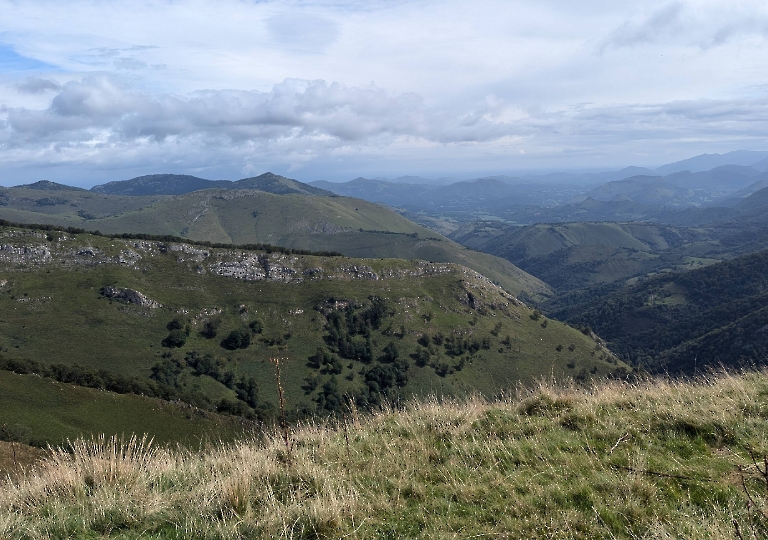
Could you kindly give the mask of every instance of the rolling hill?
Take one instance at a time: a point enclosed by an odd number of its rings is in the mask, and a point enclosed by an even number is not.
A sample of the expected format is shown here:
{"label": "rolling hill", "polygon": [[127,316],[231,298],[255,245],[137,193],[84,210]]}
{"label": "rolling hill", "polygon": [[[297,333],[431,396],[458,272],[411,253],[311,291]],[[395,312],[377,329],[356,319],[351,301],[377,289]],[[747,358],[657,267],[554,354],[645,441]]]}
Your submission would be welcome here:
{"label": "rolling hill", "polygon": [[0,364],[6,370],[38,373],[65,382],[125,393],[137,393],[190,403],[201,409],[238,414],[267,421],[274,419],[277,397],[270,358],[283,356],[282,383],[292,417],[336,412],[349,395],[362,407],[415,395],[463,395],[478,392],[491,395],[515,384],[550,375],[588,379],[628,370],[590,336],[539,314],[473,270],[449,263],[311,255],[275,248],[254,251],[236,247],[222,248],[142,238],[133,239],[51,230],[5,228],[0,230]]}
{"label": "rolling hill", "polygon": [[685,272],[660,275],[587,299],[552,314],[574,324],[588,325],[607,340],[612,348],[625,359],[651,370],[662,372],[692,372],[696,369],[719,365],[734,366],[765,363],[768,359],[768,276],[768,251],[761,251]]}
{"label": "rolling hill", "polygon": [[123,181],[117,181],[95,186],[90,190],[94,192],[115,195],[141,196],[162,195],[180,195],[196,191],[215,188],[224,189],[256,189],[278,194],[298,193],[309,195],[333,195],[331,193],[273,173],[265,173],[259,176],[242,179],[237,181],[219,180],[208,180],[188,175],[162,174],[147,175]]}
{"label": "rolling hill", "polygon": [[[477,270],[512,293],[526,298],[541,299],[552,293],[548,286],[503,259],[470,250],[381,206],[361,200],[335,196],[330,197],[292,193],[283,194],[254,189],[219,190],[211,189],[175,196],[122,196],[75,190],[48,193],[26,187],[0,189],[0,219],[21,223],[41,223],[97,230],[106,233],[138,233],[183,236],[192,240],[239,244],[267,243],[297,249],[340,252],[355,257],[399,258],[458,263]],[[266,189],[282,190],[284,185],[280,179],[277,183],[259,184]]]}
{"label": "rolling hill", "polygon": [[609,222],[595,223],[586,222],[543,224],[519,227],[506,226],[497,222],[482,222],[462,227],[451,235],[461,243],[506,259],[554,287],[559,294],[597,285],[662,271],[677,271],[712,263],[730,256],[727,250],[717,245],[717,233],[709,229],[676,227],[641,222],[613,223]]}
{"label": "rolling hill", "polygon": [[[179,444],[191,448],[199,448],[207,443],[217,443],[242,437],[254,424],[244,419],[191,407],[187,404],[132,394],[122,394],[60,382],[34,374],[19,374],[0,369],[0,409],[2,413],[3,431],[1,439],[44,448],[48,445],[65,445],[67,440],[106,433],[129,436],[133,433],[145,434],[157,444]],[[0,467],[0,474],[8,472],[11,467]]]}

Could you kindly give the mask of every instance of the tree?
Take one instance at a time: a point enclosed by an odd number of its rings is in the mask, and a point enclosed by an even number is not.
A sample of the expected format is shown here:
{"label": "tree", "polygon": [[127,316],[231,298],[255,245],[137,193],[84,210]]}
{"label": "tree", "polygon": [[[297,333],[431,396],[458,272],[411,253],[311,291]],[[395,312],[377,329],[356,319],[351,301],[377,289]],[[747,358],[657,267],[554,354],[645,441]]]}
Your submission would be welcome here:
{"label": "tree", "polygon": [[178,348],[183,347],[186,341],[187,335],[183,330],[179,329],[173,329],[166,338],[161,342],[164,347],[174,348]]}
{"label": "tree", "polygon": [[239,327],[238,329],[232,330],[228,336],[221,342],[221,346],[229,350],[244,349],[250,345],[251,337],[250,332]]}
{"label": "tree", "polygon": [[184,322],[181,318],[177,317],[176,317],[166,325],[166,327],[169,331],[174,330],[179,330],[183,328],[184,326]]}
{"label": "tree", "polygon": [[220,322],[218,319],[212,319],[205,322],[202,330],[201,335],[207,339],[212,339],[216,337],[218,329]]}
{"label": "tree", "polygon": [[387,362],[393,362],[398,359],[399,355],[398,349],[394,342],[390,341],[387,346],[384,347],[382,361]]}

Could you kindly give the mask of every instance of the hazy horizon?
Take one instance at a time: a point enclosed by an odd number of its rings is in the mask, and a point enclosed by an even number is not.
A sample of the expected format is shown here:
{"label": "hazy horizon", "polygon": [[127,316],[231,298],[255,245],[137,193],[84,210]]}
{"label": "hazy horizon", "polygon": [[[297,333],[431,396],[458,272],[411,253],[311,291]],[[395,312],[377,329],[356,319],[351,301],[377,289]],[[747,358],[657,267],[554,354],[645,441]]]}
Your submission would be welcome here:
{"label": "hazy horizon", "polygon": [[468,178],[487,175],[578,170],[615,170],[631,165],[651,168],[702,154],[768,148],[768,74],[768,4],[754,0],[725,4],[711,0],[652,1],[643,3],[591,0],[577,4],[556,0],[538,2],[483,0],[471,4],[455,1],[224,1],[217,3],[137,0],[93,3],[85,1],[20,3],[0,0],[0,185],[28,183],[42,179],[83,186],[163,172],[232,180],[271,171],[303,181],[404,176]]}

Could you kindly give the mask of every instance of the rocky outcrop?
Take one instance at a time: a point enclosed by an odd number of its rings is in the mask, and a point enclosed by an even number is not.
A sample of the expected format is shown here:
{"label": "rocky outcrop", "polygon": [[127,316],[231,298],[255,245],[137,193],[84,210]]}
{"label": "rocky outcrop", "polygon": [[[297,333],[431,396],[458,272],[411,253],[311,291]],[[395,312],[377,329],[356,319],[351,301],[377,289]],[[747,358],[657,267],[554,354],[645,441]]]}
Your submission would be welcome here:
{"label": "rocky outcrop", "polygon": [[21,264],[44,264],[49,262],[52,258],[51,252],[47,247],[42,245],[34,246],[28,245],[19,247],[9,244],[4,244],[0,246],[0,261]]}
{"label": "rocky outcrop", "polygon": [[124,302],[151,308],[161,308],[162,306],[159,302],[152,300],[142,293],[132,289],[116,287],[117,286],[106,286],[101,288],[100,293],[104,297]]}

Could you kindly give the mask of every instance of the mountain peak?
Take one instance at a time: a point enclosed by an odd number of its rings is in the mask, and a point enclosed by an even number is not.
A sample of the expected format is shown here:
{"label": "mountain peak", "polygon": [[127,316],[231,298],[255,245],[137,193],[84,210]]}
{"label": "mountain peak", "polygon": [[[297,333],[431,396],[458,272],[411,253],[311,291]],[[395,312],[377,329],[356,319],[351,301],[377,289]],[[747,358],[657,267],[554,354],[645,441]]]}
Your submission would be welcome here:
{"label": "mountain peak", "polygon": [[305,195],[326,196],[337,196],[329,191],[327,191],[271,172],[267,172],[255,177],[245,178],[232,183],[231,189],[253,189],[281,195],[296,193]]}

